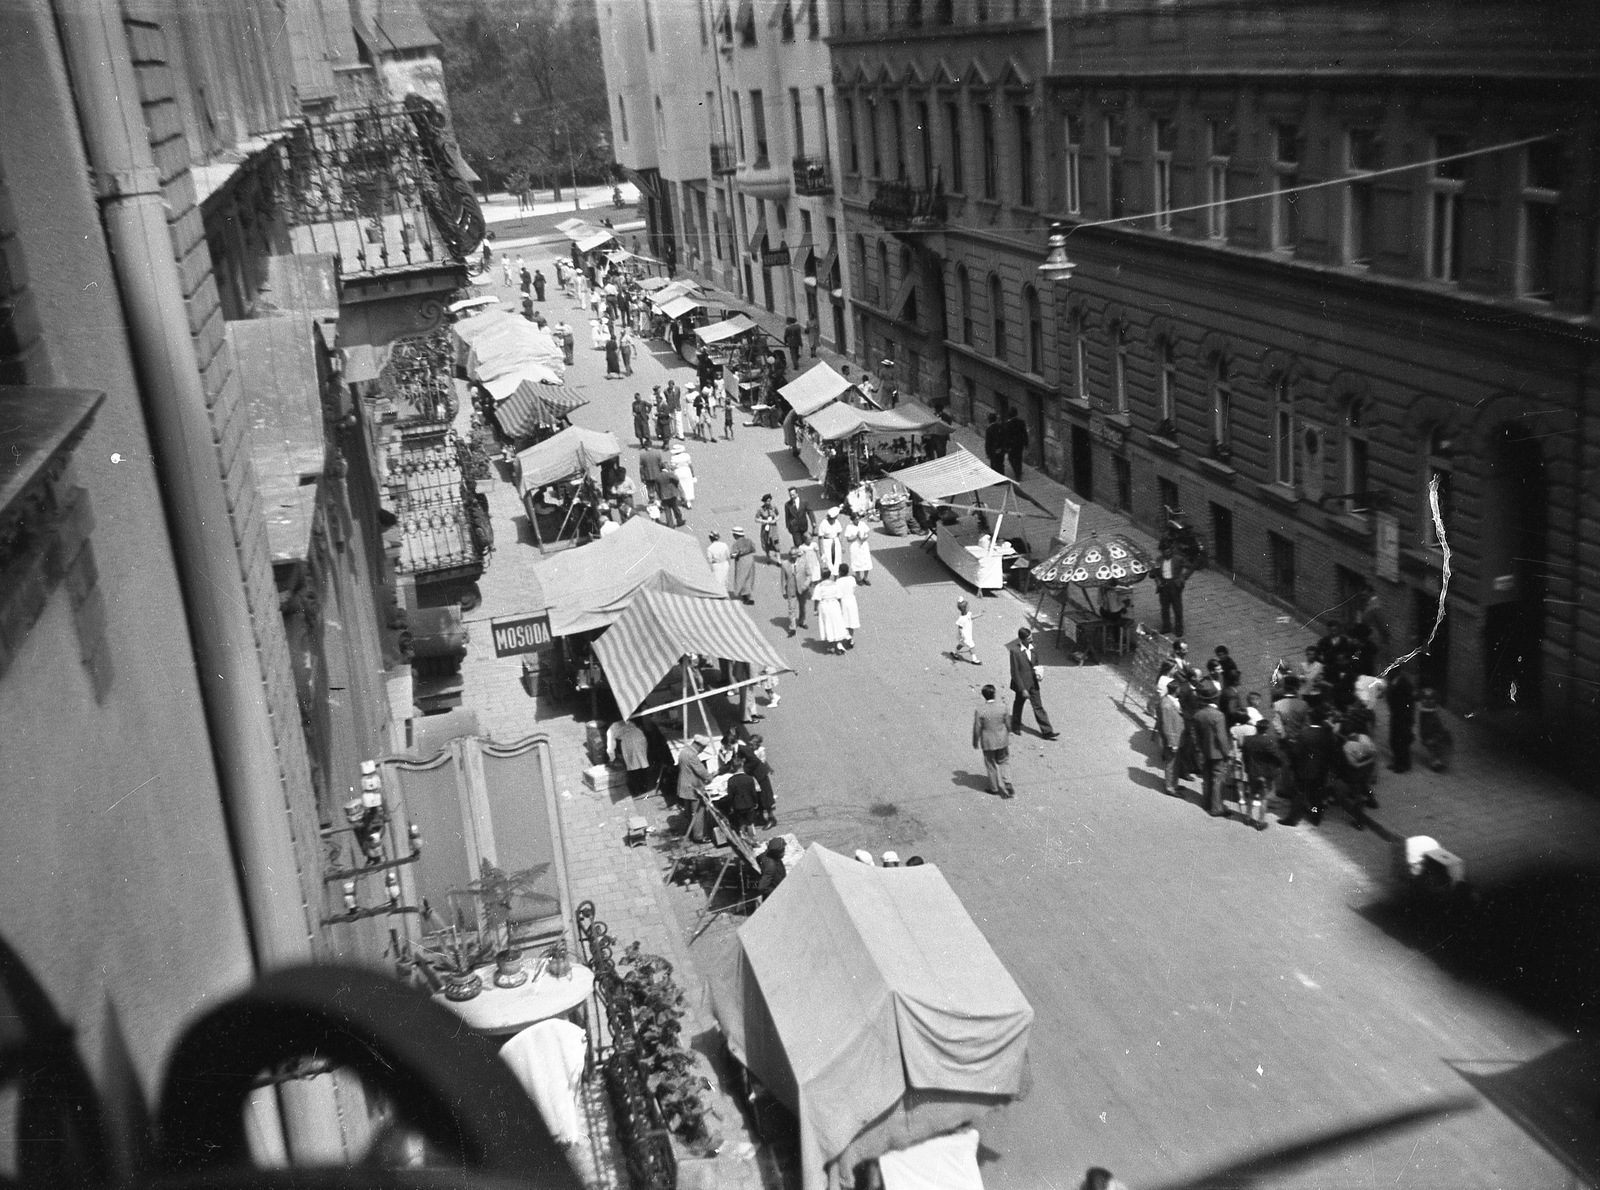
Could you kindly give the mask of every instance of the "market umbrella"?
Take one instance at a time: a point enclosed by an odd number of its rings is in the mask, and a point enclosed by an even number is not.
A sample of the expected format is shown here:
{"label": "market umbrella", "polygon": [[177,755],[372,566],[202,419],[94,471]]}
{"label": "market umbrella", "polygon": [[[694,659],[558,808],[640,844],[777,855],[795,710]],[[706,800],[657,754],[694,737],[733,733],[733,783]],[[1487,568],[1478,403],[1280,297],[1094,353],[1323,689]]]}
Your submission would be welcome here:
{"label": "market umbrella", "polygon": [[1034,579],[1044,585],[1060,586],[1075,583],[1085,587],[1105,587],[1120,583],[1135,583],[1152,573],[1153,563],[1146,551],[1121,533],[1090,533],[1036,565],[1032,571]]}

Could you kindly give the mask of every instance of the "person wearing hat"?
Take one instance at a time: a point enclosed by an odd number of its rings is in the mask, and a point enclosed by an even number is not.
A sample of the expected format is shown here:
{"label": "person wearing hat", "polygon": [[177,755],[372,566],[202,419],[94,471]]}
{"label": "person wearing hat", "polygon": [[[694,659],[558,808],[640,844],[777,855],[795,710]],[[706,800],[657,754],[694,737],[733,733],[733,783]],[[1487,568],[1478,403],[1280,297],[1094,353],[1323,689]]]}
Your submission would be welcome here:
{"label": "person wearing hat", "polygon": [[812,588],[811,597],[817,617],[817,633],[826,651],[836,654],[844,654],[849,634],[846,624],[839,590],[828,567],[823,566],[820,573],[820,579]]}
{"label": "person wearing hat", "polygon": [[836,572],[842,560],[842,528],[838,519],[841,510],[838,505],[828,509],[826,519],[816,528],[816,537],[822,565]]}
{"label": "person wearing hat", "polygon": [[1198,684],[1196,693],[1202,705],[1194,713],[1192,723],[1195,751],[1200,767],[1204,805],[1208,813],[1214,817],[1224,815],[1223,788],[1226,767],[1231,755],[1231,741],[1225,718],[1218,706],[1219,688],[1213,680],[1205,679]]}
{"label": "person wearing hat", "polygon": [[954,659],[967,661],[974,665],[982,664],[976,653],[973,622],[969,604],[965,598],[958,598],[957,603],[958,614],[956,622],[957,640],[955,649],[952,655]]}
{"label": "person wearing hat", "polygon": [[786,842],[781,836],[770,840],[758,860],[760,871],[757,888],[762,899],[767,898],[785,879],[787,871],[784,859],[786,851]]}
{"label": "person wearing hat", "polygon": [[707,549],[707,559],[717,584],[725,590],[728,589],[731,567],[731,554],[729,545],[722,542],[718,533],[712,532],[708,535],[710,544]]}
{"label": "person wearing hat", "polygon": [[788,498],[782,510],[785,525],[791,537],[793,546],[798,547],[808,535],[810,526],[808,511],[806,505],[800,498],[796,489],[790,488],[788,492]]}
{"label": "person wearing hat", "polygon": [[771,778],[771,769],[765,758],[764,737],[759,734],[752,734],[747,741],[740,742],[735,749],[735,756],[746,772],[756,781],[758,788],[758,811],[756,819],[757,824],[767,828],[775,827],[775,792]]}
{"label": "person wearing hat", "polygon": [[1009,735],[1008,719],[1004,706],[996,700],[996,687],[988,683],[981,690],[984,701],[975,709],[972,730],[972,745],[982,752],[990,793],[1009,799],[1015,795],[1009,772]]}
{"label": "person wearing hat", "polygon": [[806,627],[806,606],[810,584],[800,559],[800,550],[791,549],[781,557],[779,562],[781,590],[786,604],[788,619],[788,634],[791,638],[796,635],[798,629]]}
{"label": "person wearing hat", "polygon": [[1012,734],[1021,734],[1022,728],[1021,718],[1024,706],[1031,703],[1040,734],[1044,739],[1055,740],[1059,734],[1053,728],[1049,717],[1043,706],[1039,688],[1039,675],[1031,629],[1025,626],[1018,629],[1017,639],[1007,646],[1010,657],[1010,687],[1014,694],[1010,728]]}
{"label": "person wearing hat", "polygon": [[635,392],[632,405],[633,427],[635,436],[639,441],[641,450],[649,448],[651,442],[650,431],[651,405],[643,398],[641,393]]}
{"label": "person wearing hat", "polygon": [[748,605],[754,605],[753,592],[756,546],[747,536],[744,527],[735,527],[732,531],[733,539],[730,545],[733,571],[730,594]]}
{"label": "person wearing hat", "polygon": [[678,771],[676,795],[681,802],[695,802],[711,782],[712,775],[701,756],[702,751],[710,742],[710,737],[702,733],[695,735],[689,743],[683,745],[678,755]]}
{"label": "person wearing hat", "polygon": [[692,458],[682,439],[674,439],[670,446],[668,463],[676,475],[682,495],[683,508],[692,509],[695,497],[695,487],[696,477]]}
{"label": "person wearing hat", "polygon": [[863,586],[870,585],[870,574],[874,566],[871,551],[869,530],[863,522],[861,514],[851,511],[851,524],[844,529],[843,536],[849,566],[858,583]]}

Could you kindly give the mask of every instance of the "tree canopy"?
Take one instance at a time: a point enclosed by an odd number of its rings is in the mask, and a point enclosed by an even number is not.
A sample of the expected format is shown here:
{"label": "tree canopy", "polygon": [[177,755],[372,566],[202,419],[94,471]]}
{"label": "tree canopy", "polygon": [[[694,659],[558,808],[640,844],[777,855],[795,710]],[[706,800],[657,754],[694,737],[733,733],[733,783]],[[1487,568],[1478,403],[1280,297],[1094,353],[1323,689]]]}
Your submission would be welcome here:
{"label": "tree canopy", "polygon": [[581,180],[610,175],[609,117],[595,0],[423,0],[427,20],[442,44],[442,58],[455,132],[467,161],[492,187],[518,189],[543,179],[558,190],[574,171]]}

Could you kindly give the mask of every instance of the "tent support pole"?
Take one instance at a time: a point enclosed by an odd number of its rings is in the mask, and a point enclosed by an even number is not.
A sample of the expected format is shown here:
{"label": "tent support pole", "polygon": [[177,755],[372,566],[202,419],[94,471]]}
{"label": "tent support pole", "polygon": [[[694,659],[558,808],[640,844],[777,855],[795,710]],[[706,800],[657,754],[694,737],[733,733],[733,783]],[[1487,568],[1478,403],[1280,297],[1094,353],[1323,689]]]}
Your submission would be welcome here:
{"label": "tent support pole", "polygon": [[641,715],[654,714],[677,708],[691,702],[696,702],[703,698],[709,698],[732,691],[757,685],[763,680],[761,675],[725,686],[711,689],[667,703],[639,707],[634,714]]}

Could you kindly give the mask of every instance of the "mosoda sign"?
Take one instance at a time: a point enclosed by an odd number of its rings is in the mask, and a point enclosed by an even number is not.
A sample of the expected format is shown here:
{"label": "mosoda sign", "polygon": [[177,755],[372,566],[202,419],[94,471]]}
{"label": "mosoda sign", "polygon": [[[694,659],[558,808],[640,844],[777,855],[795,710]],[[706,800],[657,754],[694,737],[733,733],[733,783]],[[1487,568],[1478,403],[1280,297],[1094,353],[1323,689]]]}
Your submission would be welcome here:
{"label": "mosoda sign", "polygon": [[548,612],[520,616],[490,621],[496,657],[500,658],[533,652],[551,643],[552,639]]}

